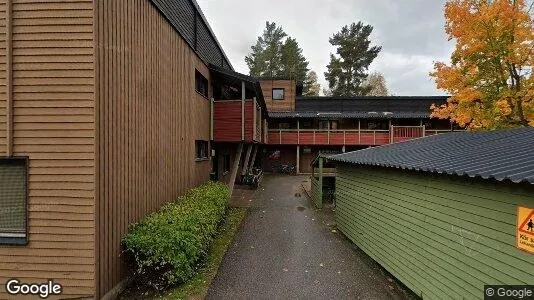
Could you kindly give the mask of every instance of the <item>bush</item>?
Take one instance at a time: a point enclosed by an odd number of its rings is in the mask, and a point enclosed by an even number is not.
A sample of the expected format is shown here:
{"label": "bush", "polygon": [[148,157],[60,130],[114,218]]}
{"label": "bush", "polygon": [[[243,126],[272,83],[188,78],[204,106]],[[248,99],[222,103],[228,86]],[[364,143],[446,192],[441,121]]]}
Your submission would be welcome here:
{"label": "bush", "polygon": [[185,282],[194,275],[201,261],[206,255],[219,223],[224,216],[230,195],[229,189],[226,185],[211,182],[192,190],[172,203],[166,205],[159,211],[148,216],[138,223],[132,224],[128,233],[122,240],[124,254],[129,264],[135,268],[136,275],[146,284],[154,288],[159,289]]}

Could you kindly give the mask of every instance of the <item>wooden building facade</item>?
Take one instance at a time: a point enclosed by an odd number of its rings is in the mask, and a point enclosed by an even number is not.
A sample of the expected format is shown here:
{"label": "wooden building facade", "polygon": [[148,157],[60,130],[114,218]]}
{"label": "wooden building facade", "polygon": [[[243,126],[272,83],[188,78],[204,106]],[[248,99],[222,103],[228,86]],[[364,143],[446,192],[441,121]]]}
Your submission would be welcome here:
{"label": "wooden building facade", "polygon": [[267,134],[267,153],[280,152],[280,160],[272,161],[266,158],[263,162],[264,168],[270,170],[281,164],[295,165],[297,173],[312,173],[310,162],[321,153],[341,153],[370,147],[390,144],[448,132],[458,129],[447,120],[430,119],[431,104],[441,104],[446,102],[447,96],[392,96],[370,97],[301,97],[302,86],[294,80],[281,78],[260,78],[262,90],[269,115]]}
{"label": "wooden building facade", "polygon": [[[214,140],[214,95],[220,94],[220,85],[215,82],[212,67],[233,71],[231,66],[195,0],[141,0],[122,1],[108,0],[50,0],[44,1],[0,0],[0,182],[0,298],[8,298],[4,284],[11,277],[27,283],[40,283],[52,279],[64,286],[62,298],[100,298],[113,291],[129,273],[121,261],[120,239],[126,233],[128,226],[182,194],[187,190],[210,179],[210,173],[229,166],[231,175],[250,163],[240,156],[250,145],[262,143],[265,139],[264,123],[266,112],[261,94],[255,88],[247,92],[243,126],[246,137],[227,140],[218,145]],[[231,182],[226,173],[220,172],[216,179]]]}

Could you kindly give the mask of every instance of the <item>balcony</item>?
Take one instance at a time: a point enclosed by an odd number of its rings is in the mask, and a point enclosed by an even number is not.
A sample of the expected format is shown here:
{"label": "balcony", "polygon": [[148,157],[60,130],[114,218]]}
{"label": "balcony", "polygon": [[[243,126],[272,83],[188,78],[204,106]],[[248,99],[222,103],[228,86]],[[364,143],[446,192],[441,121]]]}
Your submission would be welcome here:
{"label": "balcony", "polygon": [[281,129],[268,131],[268,144],[277,145],[338,145],[342,146],[347,145],[354,145],[371,146],[382,145],[410,140],[418,138],[452,131],[450,130],[429,130],[422,126],[404,127],[392,126],[390,130],[370,130],[366,129],[334,130],[306,129]]}
{"label": "balcony", "polygon": [[255,99],[249,99],[245,100],[215,100],[213,103],[213,139],[217,142],[246,142],[263,143],[265,139],[263,134],[264,130],[264,122],[265,118],[262,115],[262,111],[258,106]]}

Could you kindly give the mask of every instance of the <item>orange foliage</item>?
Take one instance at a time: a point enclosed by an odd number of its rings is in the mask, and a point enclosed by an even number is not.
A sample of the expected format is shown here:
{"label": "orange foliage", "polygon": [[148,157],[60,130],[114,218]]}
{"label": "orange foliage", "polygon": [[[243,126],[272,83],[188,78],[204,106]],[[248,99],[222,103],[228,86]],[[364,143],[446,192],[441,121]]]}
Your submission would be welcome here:
{"label": "orange foliage", "polygon": [[522,126],[534,126],[534,77],[531,73],[534,69],[534,24],[524,0],[449,0],[445,6],[446,25],[445,29],[449,39],[456,41],[456,46],[451,58],[451,64],[437,62],[431,76],[435,78],[437,86],[451,95],[447,104],[439,107],[433,106],[433,117],[448,119],[471,129],[491,129]]}

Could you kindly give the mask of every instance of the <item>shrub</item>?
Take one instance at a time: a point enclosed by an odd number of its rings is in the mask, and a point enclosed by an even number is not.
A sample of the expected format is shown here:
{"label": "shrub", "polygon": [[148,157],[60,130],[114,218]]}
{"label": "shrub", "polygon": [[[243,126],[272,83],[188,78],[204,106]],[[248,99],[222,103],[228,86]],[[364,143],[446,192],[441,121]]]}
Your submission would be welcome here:
{"label": "shrub", "polygon": [[135,268],[136,275],[146,284],[154,288],[159,289],[184,282],[193,276],[201,261],[205,256],[219,224],[224,216],[230,195],[229,189],[226,185],[211,182],[192,190],[175,201],[166,205],[159,211],[151,214],[138,223],[132,224],[128,233],[122,240],[124,254],[129,264]]}

